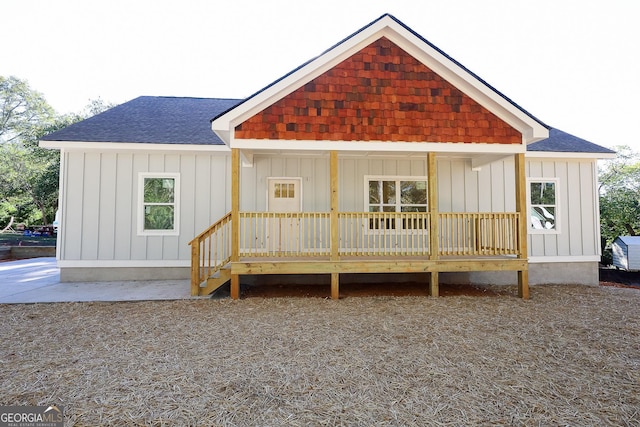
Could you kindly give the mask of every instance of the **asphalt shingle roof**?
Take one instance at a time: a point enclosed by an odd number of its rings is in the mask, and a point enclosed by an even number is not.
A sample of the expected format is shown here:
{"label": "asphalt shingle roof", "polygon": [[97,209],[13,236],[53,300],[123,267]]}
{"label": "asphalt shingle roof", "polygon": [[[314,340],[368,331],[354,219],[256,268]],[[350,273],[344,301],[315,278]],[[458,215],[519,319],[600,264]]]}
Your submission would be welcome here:
{"label": "asphalt shingle roof", "polygon": [[[102,113],[45,136],[42,141],[66,141],[91,142],[181,144],[212,145],[225,145],[210,128],[210,118],[232,107],[243,101],[238,99],[161,97],[142,96],[117,106]],[[527,145],[527,150],[534,152],[561,152],[611,154],[615,152],[608,149],[554,128],[550,128],[550,138]]]}
{"label": "asphalt shingle roof", "polygon": [[[95,116],[43,137],[42,141],[57,141],[143,143],[175,144],[225,145],[210,128],[210,118],[242,102],[238,99],[158,97],[142,96],[115,107]],[[612,154],[614,151],[551,127],[549,138],[528,145],[527,150],[533,152],[562,152]]]}
{"label": "asphalt shingle roof", "polygon": [[614,154],[614,151],[585,140],[575,136],[554,128],[549,128],[549,138],[527,145],[527,151],[538,152],[561,152],[584,153]]}
{"label": "asphalt shingle roof", "polygon": [[41,140],[48,141],[109,142],[134,143],[185,144],[225,145],[210,128],[210,118],[220,112],[228,109],[241,101],[237,99],[161,97],[142,96],[117,106],[102,113],[45,136]]}

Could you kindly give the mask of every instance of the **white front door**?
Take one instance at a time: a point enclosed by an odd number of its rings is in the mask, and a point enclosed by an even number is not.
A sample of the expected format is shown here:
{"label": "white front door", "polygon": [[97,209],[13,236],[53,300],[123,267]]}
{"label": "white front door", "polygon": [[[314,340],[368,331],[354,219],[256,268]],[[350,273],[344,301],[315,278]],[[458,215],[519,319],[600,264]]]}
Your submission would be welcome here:
{"label": "white front door", "polygon": [[300,196],[301,178],[268,178],[268,212],[301,212],[301,198]]}
{"label": "white front door", "polygon": [[[301,178],[268,178],[268,197],[267,204],[269,212],[278,213],[294,213],[301,212]],[[278,217],[269,219],[269,233],[267,237],[267,247],[269,251],[280,252],[298,253],[300,250],[300,222],[298,218],[284,215],[278,215]]]}

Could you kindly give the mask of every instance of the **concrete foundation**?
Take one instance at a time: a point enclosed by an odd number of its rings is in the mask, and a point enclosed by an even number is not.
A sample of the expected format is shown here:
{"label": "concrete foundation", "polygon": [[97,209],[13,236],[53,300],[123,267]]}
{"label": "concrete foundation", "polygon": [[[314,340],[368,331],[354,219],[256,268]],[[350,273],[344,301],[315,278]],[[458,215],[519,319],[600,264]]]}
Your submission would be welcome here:
{"label": "concrete foundation", "polygon": [[[578,262],[574,263],[533,263],[529,264],[529,285],[555,284],[577,284],[595,286],[599,285],[599,266],[597,262]],[[440,273],[440,283],[457,284],[474,284],[513,285],[517,284],[517,272],[505,271],[503,272],[480,272],[458,273]]]}
{"label": "concrete foundation", "polygon": [[181,280],[190,278],[190,267],[185,267],[107,267],[103,268],[60,268],[60,282],[95,282],[118,281],[140,281],[163,280]]}
{"label": "concrete foundation", "polygon": [[[190,269],[186,267],[119,268],[111,267],[109,268],[61,268],[60,275],[60,281],[65,282],[146,280],[178,280],[190,278]],[[598,262],[581,262],[579,263],[537,263],[529,265],[529,285],[548,284],[579,284],[597,286],[599,282]],[[484,272],[440,273],[439,278],[440,283],[447,284],[472,284],[513,285],[517,284],[517,273],[512,270],[502,272]],[[397,274],[387,273],[377,274],[340,274],[340,283],[396,283],[419,282],[428,283],[429,277],[428,273]],[[241,282],[247,284],[326,284],[330,284],[330,275],[249,275],[241,276]]]}

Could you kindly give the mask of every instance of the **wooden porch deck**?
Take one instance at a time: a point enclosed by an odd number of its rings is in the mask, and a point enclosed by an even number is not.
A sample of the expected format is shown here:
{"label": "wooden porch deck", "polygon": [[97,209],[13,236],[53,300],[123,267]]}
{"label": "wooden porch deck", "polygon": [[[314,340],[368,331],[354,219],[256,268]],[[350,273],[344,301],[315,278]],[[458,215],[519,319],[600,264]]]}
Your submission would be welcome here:
{"label": "wooden porch deck", "polygon": [[449,272],[496,271],[527,271],[528,267],[527,260],[509,256],[495,256],[473,257],[447,256],[435,260],[422,257],[390,257],[380,256],[363,258],[354,256],[346,256],[334,261],[327,257],[315,257],[302,259],[293,257],[243,257],[238,261],[230,264],[230,275],[253,275],[286,274],[304,275],[313,274],[332,274],[332,298],[338,299],[339,289],[339,274],[388,273],[431,273],[431,279],[429,285],[429,295],[434,296],[439,296],[438,273]]}
{"label": "wooden porch deck", "polygon": [[[516,212],[439,212],[437,208],[437,178],[435,172],[435,153],[428,153],[429,175],[428,212],[342,212],[338,209],[337,152],[331,151],[330,156],[331,182],[331,210],[327,212],[246,212],[240,210],[238,178],[232,181],[232,211],[192,240],[192,295],[207,294],[227,281],[231,280],[231,298],[239,299],[239,276],[244,275],[287,274],[331,274],[331,298],[339,298],[339,274],[378,273],[430,273],[429,286],[431,296],[438,296],[438,273],[443,272],[497,271],[518,271],[518,296],[528,299],[528,273],[525,204],[524,154],[516,154]],[[240,163],[238,150],[232,150],[233,177],[239,176]]]}
{"label": "wooden porch deck", "polygon": [[522,259],[511,256],[477,256],[473,257],[451,256],[445,256],[435,260],[424,257],[410,256],[380,256],[370,257],[344,256],[337,260],[331,260],[329,256],[323,257],[308,257],[302,258],[286,257],[240,257],[239,261],[230,263],[231,274],[249,274],[253,275],[268,274],[319,274],[342,273],[406,273],[439,272],[501,271],[515,271],[527,269],[527,260]]}

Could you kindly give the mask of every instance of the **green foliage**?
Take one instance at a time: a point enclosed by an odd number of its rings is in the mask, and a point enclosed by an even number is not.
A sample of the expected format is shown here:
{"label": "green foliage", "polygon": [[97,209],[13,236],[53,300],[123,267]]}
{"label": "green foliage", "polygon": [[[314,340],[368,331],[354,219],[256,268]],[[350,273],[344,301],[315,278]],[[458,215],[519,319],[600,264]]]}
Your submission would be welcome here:
{"label": "green foliage", "polygon": [[53,121],[55,115],[54,111],[48,104],[40,93],[35,91],[30,88],[27,82],[12,76],[7,78],[0,76],[0,143],[12,142],[27,139],[33,139],[33,131],[40,125]]}
{"label": "green foliage", "polygon": [[144,226],[145,230],[170,230],[174,229],[174,207],[166,205],[153,205],[149,206],[145,206]]}
{"label": "green foliage", "polygon": [[11,216],[15,216],[15,221],[31,225],[40,224],[50,224],[54,217],[58,202],[59,170],[60,157],[58,151],[39,148],[39,140],[44,136],[111,107],[100,99],[91,101],[81,114],[57,115],[40,93],[32,90],[26,82],[13,77],[0,77],[0,226],[8,222]]}
{"label": "green foliage", "polygon": [[603,247],[609,247],[615,238],[621,235],[637,235],[640,230],[640,155],[626,146],[615,147],[618,154],[616,159],[605,163],[600,170],[600,203],[601,233],[603,241]]}
{"label": "green foliage", "polygon": [[171,178],[145,178],[144,183],[144,203],[173,203],[174,199],[174,189],[175,181]]}

